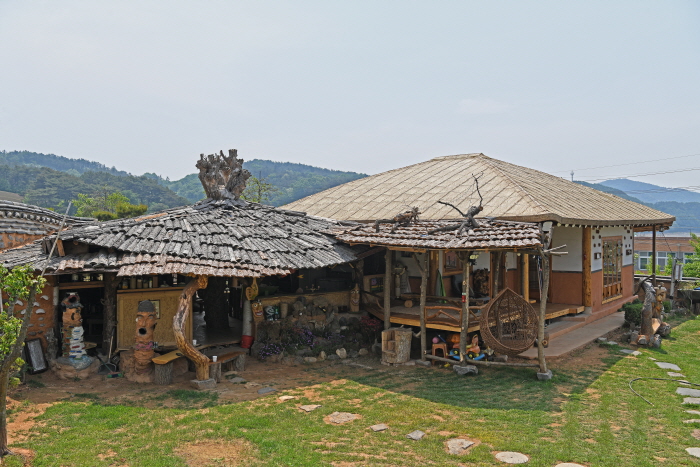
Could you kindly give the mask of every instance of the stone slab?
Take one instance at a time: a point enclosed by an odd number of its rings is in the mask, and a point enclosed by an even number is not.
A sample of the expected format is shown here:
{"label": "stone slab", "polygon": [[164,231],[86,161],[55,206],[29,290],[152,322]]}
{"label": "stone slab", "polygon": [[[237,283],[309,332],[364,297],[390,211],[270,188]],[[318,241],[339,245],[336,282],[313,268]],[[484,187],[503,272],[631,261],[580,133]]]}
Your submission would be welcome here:
{"label": "stone slab", "polygon": [[700,390],[683,387],[678,387],[676,391],[677,394],[684,396],[689,396],[691,397],[700,398]]}
{"label": "stone slab", "polygon": [[683,373],[671,372],[667,372],[667,375],[671,377],[684,378],[685,378],[685,375],[681,374]]}
{"label": "stone slab", "polygon": [[344,412],[334,412],[328,418],[329,422],[336,424],[341,424],[349,422],[354,420],[359,417],[355,414]]}
{"label": "stone slab", "polygon": [[700,411],[696,410],[687,410],[684,412],[690,414],[695,415],[700,415]]}
{"label": "stone slab", "polygon": [[551,380],[553,375],[551,370],[547,370],[546,372],[542,373],[541,372],[537,372],[537,379],[540,381],[546,381]]}
{"label": "stone slab", "polygon": [[463,366],[459,365],[455,365],[454,364],[453,369],[458,375],[478,375],[478,368],[474,365],[465,365]]}
{"label": "stone slab", "polygon": [[416,441],[422,440],[421,439],[427,434],[423,432],[423,431],[417,430],[414,431],[406,435],[407,438]]}
{"label": "stone slab", "polygon": [[269,387],[264,387],[266,388],[262,388],[257,391],[258,394],[266,394],[271,393],[277,391],[275,388]]}
{"label": "stone slab", "polygon": [[692,448],[686,448],[686,452],[692,456],[700,458],[700,448],[694,447]]}
{"label": "stone slab", "polygon": [[665,362],[656,361],[657,366],[663,369],[671,370],[676,371],[681,371],[680,367],[674,364]]}
{"label": "stone slab", "polygon": [[232,378],[227,380],[227,381],[234,384],[244,384],[247,382],[244,378],[240,377],[236,377]]}
{"label": "stone slab", "polygon": [[686,405],[700,405],[700,398],[686,397],[685,399],[684,397],[683,404]]}
{"label": "stone slab", "polygon": [[687,424],[691,424],[700,423],[700,419],[691,419],[687,420],[683,420],[685,421],[683,423]]}
{"label": "stone slab", "polygon": [[299,406],[299,409],[304,411],[307,412],[311,412],[321,407],[321,405],[318,405],[313,404],[309,405],[305,405]]}
{"label": "stone slab", "polygon": [[387,430],[389,428],[387,424],[381,423],[383,424],[379,424],[373,425],[369,428],[371,429],[375,432],[379,432]]}
{"label": "stone slab", "polygon": [[459,438],[455,438],[447,441],[447,449],[449,454],[456,455],[462,455],[467,452],[468,448],[475,444],[475,442],[464,439]]}
{"label": "stone slab", "polygon": [[496,459],[502,462],[509,464],[523,464],[528,462],[529,460],[528,456],[518,452],[510,452],[506,451],[504,452],[500,452],[495,455]]}
{"label": "stone slab", "polygon": [[642,354],[641,352],[635,350],[627,349],[621,349],[620,352],[626,354],[634,356],[638,356]]}
{"label": "stone slab", "polygon": [[196,389],[200,390],[209,389],[214,389],[216,386],[216,380],[212,378],[205,380],[191,380],[190,382],[192,386]]}

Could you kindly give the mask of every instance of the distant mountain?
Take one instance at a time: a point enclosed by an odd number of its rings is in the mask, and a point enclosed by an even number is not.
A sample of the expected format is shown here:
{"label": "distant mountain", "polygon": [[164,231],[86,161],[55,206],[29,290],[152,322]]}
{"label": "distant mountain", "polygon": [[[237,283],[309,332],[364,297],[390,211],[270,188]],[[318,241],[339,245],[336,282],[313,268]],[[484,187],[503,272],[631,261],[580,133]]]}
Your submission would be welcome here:
{"label": "distant mountain", "polygon": [[600,183],[602,185],[622,191],[646,203],[669,202],[689,203],[690,202],[700,202],[700,193],[687,190],[663,187],[657,185],[625,179],[614,179]]}
{"label": "distant mountain", "polygon": [[107,172],[116,175],[129,175],[129,173],[118,170],[114,167],[110,168],[101,163],[90,161],[83,159],[72,159],[52,154],[48,154],[36,153],[28,151],[13,151],[7,152],[3,150],[0,153],[0,165],[11,166],[47,167],[59,171],[70,173],[77,176],[89,171],[94,172]]}
{"label": "distant mountain", "polygon": [[600,184],[596,184],[580,181],[575,181],[575,183],[582,185],[604,192],[609,193],[614,195],[637,203],[644,204],[641,200],[635,197],[629,195],[623,191],[615,188],[610,187]]}

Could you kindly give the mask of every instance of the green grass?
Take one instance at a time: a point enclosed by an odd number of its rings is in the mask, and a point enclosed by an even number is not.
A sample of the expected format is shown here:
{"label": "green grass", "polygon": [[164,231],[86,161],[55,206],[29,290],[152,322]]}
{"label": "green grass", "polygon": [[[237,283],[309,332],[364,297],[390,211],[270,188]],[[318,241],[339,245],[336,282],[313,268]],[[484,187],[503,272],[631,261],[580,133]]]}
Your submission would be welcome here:
{"label": "green grass", "polygon": [[[532,457],[528,465],[549,467],[561,462],[574,462],[591,466],[682,466],[699,465],[684,449],[700,445],[690,434],[696,427],[682,423],[689,416],[672,382],[643,380],[635,383],[635,389],[656,404],[652,408],[628,389],[628,381],[639,376],[668,377],[649,357],[678,364],[689,381],[700,381],[700,363],[697,358],[700,319],[690,319],[675,329],[659,350],[644,349],[639,357],[624,357],[612,348],[602,363],[584,369],[558,370],[556,362],[550,363],[556,377],[547,382],[537,382],[532,369],[502,368],[481,368],[478,377],[461,377],[439,368],[389,368],[377,370],[361,370],[341,365],[319,369],[309,367],[310,380],[318,371],[336,378],[333,382],[306,386],[243,403],[218,405],[215,392],[171,391],[162,396],[183,405],[179,408],[151,409],[135,406],[101,404],[84,396],[85,402],[74,400],[57,403],[40,416],[32,437],[20,446],[36,450],[35,466],[73,465],[104,466],[112,465],[179,466],[187,465],[176,449],[198,442],[246,442],[250,447],[242,464],[254,466],[312,466],[339,463],[400,466],[457,465],[501,466],[491,452],[506,450],[520,451]],[[481,442],[464,457],[446,454],[444,442],[459,435]],[[327,425],[323,418],[336,411],[360,414],[363,418],[344,425]],[[405,438],[406,434],[419,428],[428,435],[418,443]],[[296,406],[309,403],[321,404],[322,408],[310,413],[301,412]],[[367,428],[375,423],[387,423],[391,429],[377,434]],[[224,465],[224,457],[214,450],[211,465]],[[276,397],[284,393],[298,398],[281,404]]]}

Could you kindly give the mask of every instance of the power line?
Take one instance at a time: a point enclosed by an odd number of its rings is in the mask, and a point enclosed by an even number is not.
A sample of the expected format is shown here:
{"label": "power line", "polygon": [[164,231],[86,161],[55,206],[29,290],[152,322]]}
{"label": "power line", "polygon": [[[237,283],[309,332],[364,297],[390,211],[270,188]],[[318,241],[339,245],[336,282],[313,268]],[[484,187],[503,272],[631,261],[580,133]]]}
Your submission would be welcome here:
{"label": "power line", "polygon": [[596,169],[616,167],[631,165],[635,165],[644,163],[655,162],[666,160],[670,160],[677,159],[700,156],[700,154],[691,154],[693,155],[678,156],[666,158],[661,158],[652,160],[631,162],[631,163],[618,164],[605,166],[577,169],[573,169],[559,170],[550,173],[561,173],[571,171],[569,170],[578,171],[594,170]]}
{"label": "power line", "polygon": [[[694,171],[700,170],[700,166],[695,168],[690,168],[658,172],[654,172],[638,174],[626,175],[617,178],[626,178],[641,177],[659,175],[666,174],[683,172]],[[610,180],[610,177],[605,177],[604,178],[586,179],[579,180],[582,181],[592,182]]]}

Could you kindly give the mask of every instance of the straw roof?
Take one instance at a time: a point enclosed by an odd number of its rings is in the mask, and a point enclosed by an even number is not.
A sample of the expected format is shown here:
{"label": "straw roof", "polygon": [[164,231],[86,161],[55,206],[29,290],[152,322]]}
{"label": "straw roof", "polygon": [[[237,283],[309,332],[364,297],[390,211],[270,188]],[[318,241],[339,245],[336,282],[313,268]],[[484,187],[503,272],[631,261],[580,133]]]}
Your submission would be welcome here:
{"label": "straw roof", "polygon": [[[288,274],[297,269],[325,267],[356,260],[352,248],[335,239],[327,233],[331,228],[340,226],[338,222],[235,199],[207,199],[194,205],[171,209],[135,218],[93,223],[65,231],[61,235],[65,248],[65,256],[52,258],[47,270],[57,274],[76,270],[117,271],[119,275],[178,274],[235,277],[256,277]],[[8,251],[0,255],[0,263],[10,267],[20,264],[34,264],[35,268],[42,269],[47,258],[45,242],[39,241],[33,244]]]}
{"label": "straw roof", "polygon": [[479,203],[473,176],[478,176],[480,190],[484,200],[482,216],[530,222],[553,221],[563,224],[604,226],[609,225],[632,225],[636,226],[669,225],[676,219],[672,216],[637,203],[575,183],[546,173],[494,159],[481,154],[466,154],[433,158],[428,161],[378,174],[341,185],[288,204],[283,207],[329,218],[367,222],[391,217],[406,210],[406,206],[417,206],[421,211],[421,217],[427,219],[455,219],[461,216],[452,208],[439,204],[439,200],[450,202],[464,212],[470,207]]}
{"label": "straw roof", "polygon": [[[459,230],[461,223],[453,221],[420,221],[407,226],[398,226],[392,233],[393,225],[389,224],[381,224],[378,233],[373,224],[361,224],[351,227],[338,228],[334,231],[336,238],[350,244],[362,244],[366,245],[418,249],[448,249],[453,250],[464,249],[468,250],[527,249],[533,249],[542,246],[538,224],[490,219],[478,219],[479,227],[475,228],[467,227],[460,235]],[[434,229],[453,227],[453,230],[447,230],[431,233]]]}

